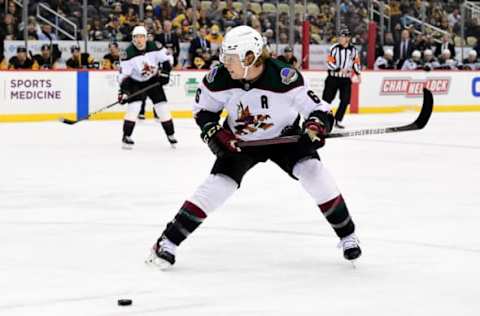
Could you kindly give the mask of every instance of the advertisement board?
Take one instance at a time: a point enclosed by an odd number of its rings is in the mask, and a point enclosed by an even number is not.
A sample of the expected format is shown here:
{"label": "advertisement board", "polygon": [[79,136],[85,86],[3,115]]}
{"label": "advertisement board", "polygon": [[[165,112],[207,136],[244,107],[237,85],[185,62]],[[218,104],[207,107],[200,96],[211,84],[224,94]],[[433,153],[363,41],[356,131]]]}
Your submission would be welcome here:
{"label": "advertisement board", "polygon": [[41,118],[54,117],[56,113],[67,113],[74,114],[77,110],[77,73],[68,71],[54,72],[25,71],[17,72],[10,72],[0,72],[0,117],[5,120],[9,117],[14,120],[16,115],[28,120]]}
{"label": "advertisement board", "polygon": [[[20,121],[57,119],[61,116],[74,117],[82,117],[116,101],[118,93],[117,71],[84,71],[80,72],[68,71],[0,71],[0,121]],[[362,74],[362,81],[358,89],[352,89],[352,110],[359,108],[359,113],[384,113],[418,109],[421,102],[423,87],[427,87],[433,92],[435,103],[434,111],[480,111],[480,72],[441,71],[437,72],[375,71],[367,71]],[[192,117],[191,108],[196,90],[206,72],[202,71],[173,71],[170,82],[165,88],[169,107],[174,117]],[[318,95],[322,95],[326,73],[321,71],[305,71],[303,74],[311,89]],[[121,119],[127,106],[117,105],[92,118],[95,119]],[[334,108],[339,104],[338,96],[331,102]],[[151,103],[147,101],[147,113],[152,110]]]}
{"label": "advertisement board", "polygon": [[362,73],[362,81],[359,94],[360,113],[401,111],[407,108],[417,107],[421,103],[423,87],[425,87],[432,91],[435,103],[434,111],[457,111],[480,110],[480,73],[468,71],[440,71],[436,72],[412,71],[408,72],[402,71],[392,71],[376,72],[371,71]]}

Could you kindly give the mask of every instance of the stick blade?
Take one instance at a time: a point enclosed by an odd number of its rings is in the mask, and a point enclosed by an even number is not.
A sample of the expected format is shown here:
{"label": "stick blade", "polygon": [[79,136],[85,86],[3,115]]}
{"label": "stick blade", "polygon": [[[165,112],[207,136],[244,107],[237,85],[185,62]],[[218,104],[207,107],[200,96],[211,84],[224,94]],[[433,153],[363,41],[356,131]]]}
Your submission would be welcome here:
{"label": "stick blade", "polygon": [[72,120],[65,118],[60,118],[59,121],[65,124],[70,125],[76,124],[79,121],[73,120]]}
{"label": "stick blade", "polygon": [[433,95],[431,91],[424,87],[423,92],[423,104],[420,113],[418,117],[414,123],[417,127],[419,129],[420,129],[424,128],[427,124],[431,116],[433,109]]}

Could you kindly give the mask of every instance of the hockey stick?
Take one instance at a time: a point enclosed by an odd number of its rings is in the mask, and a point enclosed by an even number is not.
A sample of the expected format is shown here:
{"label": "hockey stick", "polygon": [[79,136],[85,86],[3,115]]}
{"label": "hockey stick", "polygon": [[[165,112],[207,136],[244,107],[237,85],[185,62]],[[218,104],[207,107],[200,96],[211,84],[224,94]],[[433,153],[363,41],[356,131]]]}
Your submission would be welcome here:
{"label": "hockey stick", "polygon": [[[96,114],[104,111],[120,103],[120,101],[117,101],[113,103],[101,108],[98,110],[94,112],[90,113],[85,117],[78,120],[72,120],[65,118],[60,118],[59,121],[66,124],[71,125],[72,125],[84,120],[87,120],[92,116]],[[125,101],[126,102],[132,98],[133,98],[144,93],[149,90],[162,84],[159,82],[152,84],[130,95]]]}
{"label": "hockey stick", "polygon": [[[430,90],[423,88],[423,104],[418,116],[414,122],[406,125],[396,127],[376,128],[358,130],[341,132],[328,134],[325,138],[332,138],[358,136],[373,135],[392,133],[417,130],[424,128],[427,124],[431,116],[433,109],[433,96]],[[268,139],[249,141],[243,141],[238,143],[239,148],[243,148],[270,145],[295,143],[300,139],[301,135],[296,135],[292,136],[286,136]]]}

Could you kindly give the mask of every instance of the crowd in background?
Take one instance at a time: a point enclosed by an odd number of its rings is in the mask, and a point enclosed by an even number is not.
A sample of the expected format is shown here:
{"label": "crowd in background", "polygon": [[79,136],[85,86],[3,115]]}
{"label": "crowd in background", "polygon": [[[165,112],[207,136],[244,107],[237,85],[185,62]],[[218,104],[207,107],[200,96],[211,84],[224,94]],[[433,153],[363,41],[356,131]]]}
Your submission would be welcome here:
{"label": "crowd in background", "polygon": [[[263,1],[258,2],[250,1],[244,11],[241,3],[230,1],[222,2],[218,0],[200,1],[196,13],[188,0],[144,0],[144,20],[139,19],[139,0],[88,0],[88,40],[93,41],[105,41],[113,43],[131,40],[131,31],[134,26],[141,24],[147,28],[150,40],[156,41],[159,46],[164,46],[171,50],[174,56],[177,68],[188,68],[207,69],[218,60],[218,48],[223,39],[223,34],[231,27],[243,24],[244,20],[263,35],[268,45],[273,44],[277,36],[276,13],[268,10]],[[455,62],[455,46],[458,42],[460,24],[459,1],[439,0],[425,1],[427,22],[454,35],[447,38],[448,43],[441,43],[446,39],[432,31],[418,35],[413,31],[417,27],[407,16],[419,17],[421,1],[409,0],[393,1],[388,1],[388,12],[390,16],[391,32],[386,32],[383,39],[385,47],[393,47],[392,51],[378,46],[377,55],[387,61],[388,67],[402,69],[407,61],[406,65],[418,64],[431,54],[437,62],[431,68],[451,69],[463,68],[463,62]],[[30,1],[28,22],[24,26],[21,19],[21,8],[12,1],[0,0],[0,40],[24,40],[24,28],[27,29],[28,40],[47,40],[53,42],[67,38],[63,34],[55,32],[49,24],[43,23],[35,17],[37,4],[41,2],[70,20],[82,30],[82,0],[68,0]],[[311,25],[311,44],[330,44],[336,42],[336,7],[326,0],[311,0],[307,17]],[[363,48],[363,63],[366,64],[366,57],[368,9],[366,0],[342,0],[339,8],[342,24],[350,28],[352,35],[352,43]],[[118,45],[110,48],[110,57],[95,62],[87,52],[81,52],[79,47],[71,47],[72,61],[66,65],[84,68],[102,68],[115,66],[118,52]],[[45,68],[54,68],[54,58],[59,56],[55,45],[49,45],[35,58],[19,49],[17,53],[17,64],[24,59],[23,55],[32,62],[32,67]],[[469,44],[479,56],[480,52],[479,44],[480,24],[478,17],[469,17],[466,21],[465,37],[471,40]],[[289,15],[285,12],[280,12],[278,20],[278,38],[280,44],[289,44]],[[190,43],[189,54],[189,62],[185,65],[178,65],[179,43]],[[295,14],[295,43],[301,43],[301,23],[304,17],[300,11]],[[60,21],[59,25],[68,31],[73,31],[69,24]],[[194,14],[196,16],[198,34],[194,32]],[[443,66],[443,60],[448,60],[449,67]],[[468,57],[473,58],[473,53],[468,49]],[[82,39],[81,32],[77,32],[77,38]],[[446,56],[446,47],[450,52],[450,56]],[[0,53],[3,58],[3,44]],[[49,58],[52,63],[45,63]],[[8,61],[3,61],[4,68]]]}

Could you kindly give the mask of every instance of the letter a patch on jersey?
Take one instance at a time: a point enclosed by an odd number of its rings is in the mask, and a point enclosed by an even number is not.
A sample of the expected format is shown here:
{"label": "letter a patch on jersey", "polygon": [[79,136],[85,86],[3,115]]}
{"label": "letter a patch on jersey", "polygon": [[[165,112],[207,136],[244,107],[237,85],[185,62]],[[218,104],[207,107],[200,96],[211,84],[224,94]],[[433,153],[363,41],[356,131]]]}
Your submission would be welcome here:
{"label": "letter a patch on jersey", "polygon": [[291,68],[282,68],[280,72],[281,78],[283,84],[288,85],[297,80],[298,76],[298,74],[296,70]]}

